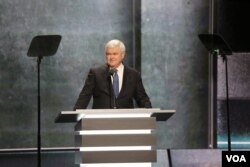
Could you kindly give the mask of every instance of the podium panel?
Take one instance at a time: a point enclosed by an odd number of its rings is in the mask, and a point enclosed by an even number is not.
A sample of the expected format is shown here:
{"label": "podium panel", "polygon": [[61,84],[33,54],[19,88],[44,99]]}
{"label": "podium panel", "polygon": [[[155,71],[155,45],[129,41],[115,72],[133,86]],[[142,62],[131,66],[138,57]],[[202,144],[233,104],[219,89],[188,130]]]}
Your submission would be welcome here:
{"label": "podium panel", "polygon": [[156,162],[156,150],[150,150],[146,151],[106,151],[82,152],[78,152],[76,158],[76,163],[79,164],[98,163],[121,163],[148,162]]}
{"label": "podium panel", "polygon": [[157,155],[156,154],[156,138],[155,134],[156,128],[156,121],[165,121],[173,115],[175,111],[173,110],[147,109],[99,109],[95,110],[88,110],[66,111],[60,113],[56,120],[57,123],[68,122],[76,122],[75,129],[75,146],[80,149],[76,153],[76,157],[75,161],[77,164],[114,163],[149,163],[156,162]]}
{"label": "podium panel", "polygon": [[155,118],[148,117],[150,118],[89,118],[83,119],[78,122],[75,127],[75,131],[78,131],[83,129],[86,130],[117,130],[136,129],[155,129],[156,123]]}
{"label": "podium panel", "polygon": [[78,147],[95,147],[114,146],[151,146],[155,148],[156,146],[156,139],[155,135],[151,134],[132,134],[130,135],[76,135],[75,138],[75,146]]}

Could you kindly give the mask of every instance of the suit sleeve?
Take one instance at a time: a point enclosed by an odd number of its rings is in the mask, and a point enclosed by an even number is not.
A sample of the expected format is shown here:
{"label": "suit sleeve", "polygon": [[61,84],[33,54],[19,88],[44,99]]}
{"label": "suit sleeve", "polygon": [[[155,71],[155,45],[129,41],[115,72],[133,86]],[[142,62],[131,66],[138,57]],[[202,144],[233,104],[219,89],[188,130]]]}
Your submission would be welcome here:
{"label": "suit sleeve", "polygon": [[152,108],[152,106],[150,100],[150,99],[147,94],[145,90],[143,85],[142,80],[140,73],[137,73],[137,79],[138,77],[137,84],[135,94],[135,99],[137,103],[137,105],[141,108]]}
{"label": "suit sleeve", "polygon": [[90,69],[89,73],[88,74],[86,81],[85,79],[85,83],[83,87],[83,88],[80,93],[76,103],[73,109],[73,110],[80,109],[86,109],[88,105],[93,94],[93,90],[95,86],[95,76],[92,70]]}

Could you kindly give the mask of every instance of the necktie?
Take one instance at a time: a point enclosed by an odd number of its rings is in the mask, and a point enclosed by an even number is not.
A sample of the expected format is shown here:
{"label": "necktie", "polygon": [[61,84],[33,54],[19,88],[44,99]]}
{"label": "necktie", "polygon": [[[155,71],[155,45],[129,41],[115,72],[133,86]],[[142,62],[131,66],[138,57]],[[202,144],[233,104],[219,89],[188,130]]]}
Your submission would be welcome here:
{"label": "necktie", "polygon": [[117,72],[117,69],[114,73],[113,78],[113,87],[115,96],[117,99],[119,92],[119,80]]}

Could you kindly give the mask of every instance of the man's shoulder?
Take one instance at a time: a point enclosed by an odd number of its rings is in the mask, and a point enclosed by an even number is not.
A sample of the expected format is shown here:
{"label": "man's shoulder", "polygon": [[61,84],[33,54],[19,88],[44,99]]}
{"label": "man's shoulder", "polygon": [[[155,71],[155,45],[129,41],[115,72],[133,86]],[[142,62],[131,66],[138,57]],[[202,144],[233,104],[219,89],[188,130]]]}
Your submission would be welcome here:
{"label": "man's shoulder", "polygon": [[126,72],[134,74],[139,74],[139,70],[138,72],[136,69],[125,65],[124,68]]}

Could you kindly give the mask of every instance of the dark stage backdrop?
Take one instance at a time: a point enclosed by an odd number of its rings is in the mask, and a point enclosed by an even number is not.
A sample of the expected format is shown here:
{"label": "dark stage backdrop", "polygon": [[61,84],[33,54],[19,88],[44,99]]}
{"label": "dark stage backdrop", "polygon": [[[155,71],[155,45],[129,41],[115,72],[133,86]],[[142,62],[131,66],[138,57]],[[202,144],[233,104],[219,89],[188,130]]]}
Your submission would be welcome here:
{"label": "dark stage backdrop", "polygon": [[[250,79],[249,75],[250,71],[250,53],[236,53],[228,57],[228,68],[229,100],[230,121],[231,131],[231,139],[232,143],[231,144],[232,148],[245,148],[250,149],[250,124],[249,120],[250,116]],[[218,83],[217,87],[218,91],[217,96],[217,116],[218,114],[217,120],[218,124],[217,129],[218,129],[217,134],[217,139],[218,137],[217,143],[219,148],[228,148],[227,141],[227,127],[226,104],[226,99],[225,76],[225,66],[224,62],[220,59],[218,59]]]}
{"label": "dark stage backdrop", "polygon": [[[250,124],[249,120],[250,114],[250,80],[249,76],[250,70],[250,44],[250,23],[246,21],[250,13],[249,9],[250,7],[250,2],[245,0],[218,0],[215,4],[215,32],[223,36],[234,52],[232,56],[228,56],[229,99],[229,104],[231,132],[232,148],[250,148]],[[225,65],[221,58],[218,58],[217,68],[218,72],[217,99],[217,143],[219,148],[227,148],[227,134],[226,100],[225,77]]]}
{"label": "dark stage backdrop", "polygon": [[250,38],[250,23],[247,21],[250,14],[249,8],[250,6],[250,1],[246,0],[218,0],[216,1],[215,2],[215,21],[214,23],[215,27],[215,32],[223,36],[223,37],[231,47],[234,52],[250,52],[250,44],[249,46]]}
{"label": "dark stage backdrop", "polygon": [[[56,55],[52,57],[43,58],[41,66],[42,147],[59,147],[74,146],[73,124],[55,124],[54,120],[60,111],[68,111],[72,109],[83,84],[89,68],[94,65],[101,64],[104,60],[103,46],[109,39],[118,38],[124,41],[127,47],[127,55],[125,63],[129,65],[134,64],[132,55],[133,29],[132,0],[76,0],[72,1],[64,0],[14,0],[8,1],[0,0],[0,94],[0,148],[19,148],[36,147],[37,113],[37,84],[36,59],[27,57],[27,52],[32,38],[37,35],[50,34],[62,34],[62,40]],[[158,148],[207,148],[208,128],[208,61],[207,52],[198,39],[198,33],[208,33],[208,1],[195,0],[191,1],[178,0],[174,1],[156,0],[141,0],[141,7],[141,56],[142,76],[146,90],[151,98],[153,107],[165,109],[176,109],[176,113],[169,121],[158,124]]]}

